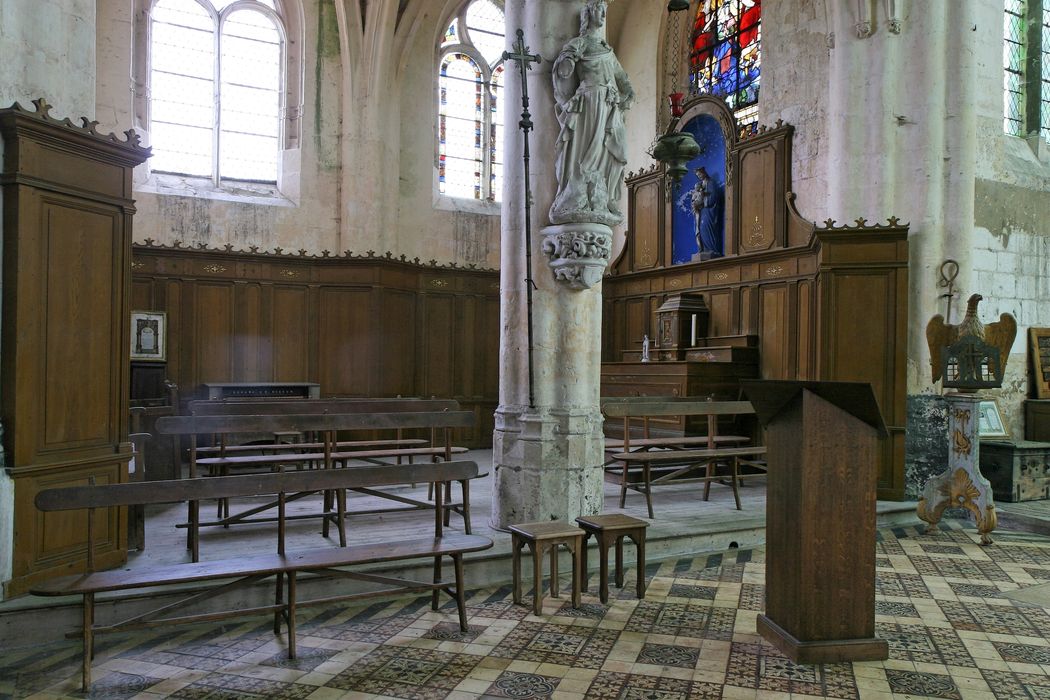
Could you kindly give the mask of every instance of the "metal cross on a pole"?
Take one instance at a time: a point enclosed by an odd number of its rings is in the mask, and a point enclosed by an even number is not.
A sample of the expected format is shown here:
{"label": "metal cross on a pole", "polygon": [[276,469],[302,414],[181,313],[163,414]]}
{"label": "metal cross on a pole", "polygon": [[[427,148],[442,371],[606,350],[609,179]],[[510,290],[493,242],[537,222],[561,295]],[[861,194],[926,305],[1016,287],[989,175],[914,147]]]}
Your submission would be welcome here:
{"label": "metal cross on a pole", "polygon": [[523,157],[524,169],[525,205],[526,287],[528,352],[528,374],[529,408],[535,408],[533,357],[533,290],[535,286],[532,276],[531,255],[531,218],[532,196],[531,190],[529,133],[533,128],[529,106],[527,83],[527,71],[531,68],[530,63],[539,63],[542,57],[530,53],[524,41],[524,32],[519,28],[516,33],[517,39],[510,52],[504,52],[502,56],[504,61],[511,60],[518,63],[521,78],[522,100],[523,108],[519,125],[524,137]]}

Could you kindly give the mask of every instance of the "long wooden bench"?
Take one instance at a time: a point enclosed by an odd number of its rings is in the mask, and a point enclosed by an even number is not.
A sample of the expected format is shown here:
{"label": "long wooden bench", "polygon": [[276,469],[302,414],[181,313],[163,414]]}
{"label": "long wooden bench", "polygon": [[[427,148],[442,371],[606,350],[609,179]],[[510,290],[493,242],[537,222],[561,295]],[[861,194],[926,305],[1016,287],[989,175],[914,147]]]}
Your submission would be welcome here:
{"label": "long wooden bench", "polygon": [[[607,470],[606,478],[620,485],[620,508],[625,506],[627,489],[635,490],[645,495],[649,519],[654,517],[651,487],[668,483],[704,482],[704,501],[708,500],[712,481],[728,480],[733,492],[737,510],[741,509],[739,486],[741,467],[749,467],[757,471],[765,471],[765,447],[757,445],[740,445],[741,437],[733,436],[733,441],[719,442],[718,417],[753,415],[755,410],[748,401],[675,401],[634,402],[614,401],[603,403],[602,410],[607,417],[624,419],[623,451],[615,452],[610,457],[621,465]],[[699,416],[707,418],[707,435],[698,437],[631,439],[629,427],[632,419],[658,416]],[[728,474],[718,474],[718,466],[727,466]],[[692,449],[698,442],[705,446],[700,449]],[[703,476],[694,476],[699,470],[703,470]]]}
{"label": "long wooden bench", "polygon": [[[83,596],[83,690],[90,689],[94,634],[104,632],[265,613],[274,615],[274,633],[280,635],[282,622],[287,625],[288,658],[296,657],[295,616],[297,608],[402,592],[432,591],[432,609],[437,610],[441,590],[456,600],[461,630],[467,631],[463,554],[489,549],[493,541],[481,536],[444,533],[444,507],[441,489],[436,489],[433,535],[372,545],[317,548],[287,551],[285,505],[290,494],[307,491],[341,491],[356,488],[373,488],[413,482],[468,481],[478,475],[478,466],[471,461],[295,472],[76,487],[44,490],[36,496],[36,507],[42,511],[87,510],[87,573],[62,577],[37,586],[31,593],[46,596]],[[204,562],[94,572],[95,510],[99,508],[263,495],[278,497],[277,546],[276,554],[251,554]],[[188,594],[184,599],[131,618],[106,624],[95,622],[96,595],[173,584],[193,584],[227,579],[231,581]],[[274,605],[171,616],[178,609],[263,580],[274,576]],[[383,590],[299,600],[297,589],[301,573],[341,576],[387,586]],[[422,582],[342,568],[419,558],[433,558],[434,581]],[[452,559],[455,580],[442,580],[442,558]]]}
{"label": "long wooden bench", "polygon": [[[353,460],[376,459],[380,456],[396,457],[416,453],[450,462],[454,454],[465,450],[451,446],[451,430],[473,426],[474,414],[466,411],[433,412],[261,415],[176,416],[159,418],[155,427],[162,434],[190,437],[190,478],[197,478],[200,466],[225,468],[231,466],[280,467],[289,463],[310,463],[322,469],[334,469]],[[249,433],[266,434],[311,433],[320,435],[323,449],[317,452],[274,455],[243,455],[200,458],[198,454],[197,436],[220,436]],[[427,430],[441,435],[440,444],[429,448],[398,448],[388,451],[377,450],[340,452],[336,447],[338,432],[377,430]],[[272,519],[251,517],[272,508],[274,504],[260,505],[231,516],[226,507],[216,521],[200,522],[199,501],[190,501],[187,523],[188,533],[187,543],[196,562],[199,555],[199,528],[203,525],[228,525]],[[330,524],[335,524],[341,541],[345,543],[346,498],[326,491],[322,511],[316,515],[302,514],[293,517],[321,517],[323,525],[322,535],[327,536]],[[462,496],[461,503],[446,503],[445,516],[447,524],[451,511],[462,515],[465,533],[471,533],[470,516],[469,480],[459,480]],[[359,486],[354,491],[395,501],[410,509],[431,509],[434,503]],[[444,482],[446,500],[451,501],[451,482]],[[309,491],[290,497],[294,500],[308,496]]]}

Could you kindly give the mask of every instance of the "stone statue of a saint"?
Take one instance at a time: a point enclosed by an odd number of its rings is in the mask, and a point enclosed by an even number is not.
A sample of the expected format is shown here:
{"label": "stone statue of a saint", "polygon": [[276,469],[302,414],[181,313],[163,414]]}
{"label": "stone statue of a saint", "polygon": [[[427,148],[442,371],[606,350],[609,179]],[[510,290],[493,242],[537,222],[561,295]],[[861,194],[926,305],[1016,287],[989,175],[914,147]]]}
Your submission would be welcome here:
{"label": "stone statue of a saint", "polygon": [[633,89],[613,50],[603,37],[607,11],[607,0],[588,0],[581,12],[580,35],[565,44],[553,65],[554,94],[560,130],[556,148],[556,174],[559,186],[549,214],[552,224],[590,222],[613,226],[622,222],[623,216],[619,209],[623,171],[626,164],[626,132],[624,116],[634,97]]}
{"label": "stone statue of a saint", "polygon": [[650,362],[650,340],[647,334],[643,335],[641,362]]}

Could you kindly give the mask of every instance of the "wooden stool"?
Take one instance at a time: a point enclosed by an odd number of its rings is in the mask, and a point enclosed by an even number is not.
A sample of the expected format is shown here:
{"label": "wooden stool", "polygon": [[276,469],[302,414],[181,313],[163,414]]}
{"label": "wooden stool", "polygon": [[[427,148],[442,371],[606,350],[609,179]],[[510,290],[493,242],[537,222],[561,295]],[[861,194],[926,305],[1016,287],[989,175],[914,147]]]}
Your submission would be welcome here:
{"label": "wooden stool", "polygon": [[602,603],[608,603],[608,550],[615,542],[616,548],[616,586],[622,589],[624,582],[623,551],[623,538],[628,537],[635,543],[637,555],[637,575],[636,594],[639,599],[644,598],[646,585],[645,568],[645,546],[646,528],[650,525],[646,521],[622,514],[608,514],[578,517],[576,521],[585,532],[581,566],[583,573],[583,590],[587,591],[587,540],[592,534],[598,543],[600,572],[599,597]]}
{"label": "wooden stool", "polygon": [[544,554],[550,549],[550,588],[552,597],[559,597],[558,570],[558,546],[563,545],[571,552],[573,564],[572,589],[572,604],[575,609],[580,606],[581,582],[585,569],[582,565],[585,532],[574,525],[555,521],[516,524],[509,526],[512,537],[513,599],[516,604],[521,604],[521,548],[527,544],[533,556],[533,566],[534,594],[533,607],[535,616],[541,615],[542,585],[542,565]]}

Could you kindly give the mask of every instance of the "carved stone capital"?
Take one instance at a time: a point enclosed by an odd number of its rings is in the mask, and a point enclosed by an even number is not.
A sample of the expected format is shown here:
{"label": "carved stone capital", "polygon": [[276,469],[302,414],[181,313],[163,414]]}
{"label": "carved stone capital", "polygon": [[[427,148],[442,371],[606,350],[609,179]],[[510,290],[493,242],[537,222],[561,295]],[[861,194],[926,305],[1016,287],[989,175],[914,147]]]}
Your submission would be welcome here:
{"label": "carved stone capital", "polygon": [[612,243],[612,229],[604,224],[594,223],[573,223],[548,226],[542,230],[544,237],[542,249],[549,259],[549,264],[556,280],[575,289],[587,289],[592,287],[602,279],[610,258]]}

